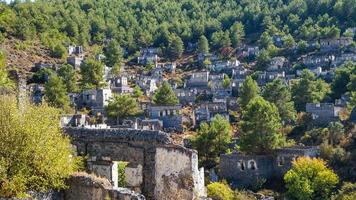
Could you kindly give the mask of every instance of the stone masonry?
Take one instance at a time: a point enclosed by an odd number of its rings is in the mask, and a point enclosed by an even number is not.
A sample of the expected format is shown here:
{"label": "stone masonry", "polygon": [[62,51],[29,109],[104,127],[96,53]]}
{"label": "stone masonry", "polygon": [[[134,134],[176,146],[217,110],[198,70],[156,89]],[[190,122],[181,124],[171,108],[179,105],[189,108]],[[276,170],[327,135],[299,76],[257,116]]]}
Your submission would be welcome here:
{"label": "stone masonry", "polygon": [[198,157],[196,151],[172,144],[169,134],[159,131],[124,129],[96,129],[74,128],[66,128],[65,132],[69,135],[77,149],[78,155],[85,155],[91,157],[108,157],[113,161],[122,161],[129,162],[125,171],[126,179],[126,187],[144,195],[148,199],[162,200],[187,199],[194,199],[201,196],[205,196],[204,179],[203,169],[198,170]]}

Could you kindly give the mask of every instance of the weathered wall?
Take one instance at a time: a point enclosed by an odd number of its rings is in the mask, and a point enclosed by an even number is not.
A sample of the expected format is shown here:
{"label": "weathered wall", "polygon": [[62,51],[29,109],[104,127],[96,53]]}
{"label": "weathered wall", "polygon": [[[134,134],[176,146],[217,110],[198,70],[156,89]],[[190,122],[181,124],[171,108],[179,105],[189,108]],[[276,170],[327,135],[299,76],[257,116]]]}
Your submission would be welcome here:
{"label": "weathered wall", "polygon": [[104,200],[108,199],[117,200],[145,200],[144,196],[129,190],[125,188],[113,188],[111,184],[107,179],[101,178],[91,175],[84,173],[76,173],[67,181],[68,187],[69,185],[68,189],[64,191],[64,200]]}
{"label": "weathered wall", "polygon": [[[177,145],[173,145],[168,134],[160,131],[137,130],[119,129],[95,129],[73,128],[66,128],[66,133],[72,138],[72,142],[77,148],[78,153],[84,155],[100,157],[109,157],[114,161],[125,161],[129,163],[125,171],[128,188],[143,193],[147,199],[153,199],[157,200],[166,199],[192,199],[195,193],[200,195],[205,193],[197,190],[204,188],[204,180],[201,180],[201,171],[198,170],[197,156],[196,152]],[[171,193],[178,194],[169,198],[165,197]]]}

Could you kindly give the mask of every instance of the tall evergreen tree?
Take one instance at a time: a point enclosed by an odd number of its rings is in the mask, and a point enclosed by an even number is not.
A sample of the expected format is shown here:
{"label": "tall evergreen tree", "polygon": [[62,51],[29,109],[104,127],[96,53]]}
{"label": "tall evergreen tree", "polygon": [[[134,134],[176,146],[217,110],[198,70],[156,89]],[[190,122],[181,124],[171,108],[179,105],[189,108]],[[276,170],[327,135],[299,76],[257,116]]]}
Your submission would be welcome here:
{"label": "tall evergreen tree", "polygon": [[209,46],[207,38],[203,35],[199,38],[198,42],[198,46],[197,51],[199,53],[208,53],[209,51]]}
{"label": "tall evergreen tree", "polygon": [[175,105],[179,104],[179,101],[169,83],[165,81],[162,85],[155,93],[153,97],[153,103],[157,105]]}
{"label": "tall evergreen tree", "polygon": [[46,101],[52,106],[65,109],[69,108],[70,101],[67,93],[66,86],[62,79],[53,73],[49,78],[47,83],[45,85],[45,93],[44,91]]}
{"label": "tall evergreen tree", "polygon": [[65,65],[61,65],[57,72],[59,76],[63,79],[64,83],[66,84],[67,92],[76,92],[78,91],[77,80],[77,76],[76,72],[71,65],[67,64],[63,64]]}
{"label": "tall evergreen tree", "polygon": [[120,124],[122,123],[125,118],[136,116],[142,113],[142,112],[137,102],[134,98],[129,95],[116,95],[111,99],[110,100],[108,106],[107,105],[106,110],[108,114],[108,116],[114,119]]}
{"label": "tall evergreen tree", "polygon": [[324,99],[324,98],[328,92],[329,93],[330,89],[329,85],[327,83],[320,79],[316,79],[315,75],[310,71],[308,70],[303,70],[301,77],[299,81],[292,85],[292,94],[293,100],[295,104],[295,109],[296,107],[297,111],[301,111],[305,110],[305,107],[306,103],[315,103],[319,102]]}
{"label": "tall evergreen tree", "polygon": [[260,91],[260,89],[257,84],[256,81],[253,80],[251,76],[248,76],[242,85],[240,89],[238,101],[239,104],[242,109],[246,108],[247,104],[253,99],[259,95]]}
{"label": "tall evergreen tree", "polygon": [[93,89],[102,87],[104,84],[104,77],[103,79],[104,73],[104,66],[102,63],[91,58],[89,58],[80,66],[81,78],[81,85],[83,89]]}
{"label": "tall evergreen tree", "polygon": [[123,58],[123,50],[115,40],[112,40],[106,48],[104,52],[105,52],[106,61],[106,65],[110,67],[112,67],[112,72],[113,74],[117,74],[119,72]]}
{"label": "tall evergreen tree", "polygon": [[270,152],[275,149],[284,145],[285,141],[285,137],[280,131],[282,126],[277,107],[273,104],[265,100],[261,97],[256,97],[249,102],[244,112],[243,113],[243,117],[240,123],[241,130],[240,135],[240,149],[246,152],[260,154],[264,154]]}
{"label": "tall evergreen tree", "polygon": [[297,114],[295,109],[294,108],[294,103],[291,98],[291,92],[288,86],[280,79],[276,79],[266,85],[261,95],[265,98],[264,99],[276,105],[278,109],[281,119],[285,122],[290,122],[295,120]]}
{"label": "tall evergreen tree", "polygon": [[169,40],[169,43],[166,51],[169,58],[169,59],[174,60],[180,58],[184,50],[184,44],[182,40],[179,36],[175,35],[172,35]]}
{"label": "tall evergreen tree", "polygon": [[230,30],[231,34],[231,38],[232,46],[235,48],[239,46],[244,38],[245,37],[244,26],[241,22],[238,22],[234,23]]}

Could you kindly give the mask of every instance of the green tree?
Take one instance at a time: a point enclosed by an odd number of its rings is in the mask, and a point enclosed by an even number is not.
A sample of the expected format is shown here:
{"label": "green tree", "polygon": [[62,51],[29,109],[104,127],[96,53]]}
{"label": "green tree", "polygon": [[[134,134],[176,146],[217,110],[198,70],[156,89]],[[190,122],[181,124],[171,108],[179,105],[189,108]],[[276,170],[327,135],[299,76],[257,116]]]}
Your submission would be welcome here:
{"label": "green tree", "polygon": [[215,200],[234,200],[234,192],[229,186],[226,182],[212,182],[214,183],[210,183],[207,187],[207,191],[208,197],[209,197]]}
{"label": "green tree", "polygon": [[246,108],[247,104],[253,99],[259,95],[260,91],[260,89],[257,84],[256,81],[253,80],[251,76],[248,76],[242,85],[240,89],[238,101],[239,104],[242,109]]}
{"label": "green tree", "polygon": [[90,89],[99,88],[103,86],[104,84],[103,76],[104,74],[104,66],[102,63],[91,58],[89,58],[80,66],[81,78],[81,85],[83,89]]}
{"label": "green tree", "polygon": [[354,183],[344,182],[335,199],[338,200],[352,200],[356,199],[356,184]]}
{"label": "green tree", "polygon": [[61,65],[57,72],[59,76],[63,79],[64,83],[66,84],[67,92],[77,92],[79,88],[78,89],[77,82],[78,81],[76,72],[72,66],[68,64],[64,64],[62,65]]}
{"label": "green tree", "polygon": [[182,40],[179,36],[175,35],[171,36],[168,44],[166,52],[168,57],[172,60],[176,60],[176,59],[180,58],[184,50],[184,44]]}
{"label": "green tree", "polygon": [[62,45],[60,44],[55,45],[52,49],[51,56],[55,58],[63,58],[65,57],[67,53],[67,49]]}
{"label": "green tree", "polygon": [[244,27],[244,25],[240,22],[235,22],[231,27],[231,31],[230,29],[231,34],[231,38],[232,46],[235,48],[237,48],[241,43],[245,36]]}
{"label": "green tree", "polygon": [[258,40],[259,44],[259,47],[262,48],[268,48],[271,44],[272,46],[273,42],[272,37],[267,33],[269,32],[263,32],[263,34],[261,36],[259,42]]}
{"label": "green tree", "polygon": [[179,104],[179,101],[170,85],[167,81],[164,81],[162,85],[158,88],[153,97],[153,103],[157,105],[175,105]]}
{"label": "green tree", "polygon": [[306,69],[302,71],[302,72],[300,80],[293,84],[292,87],[292,98],[295,104],[295,108],[299,111],[304,111],[306,103],[315,103],[319,102],[324,99],[325,96],[329,93],[330,89],[329,85],[324,81],[320,79],[316,79],[314,74],[310,71]]}
{"label": "green tree", "polygon": [[261,95],[265,98],[264,99],[276,105],[278,109],[279,114],[281,118],[284,122],[288,122],[295,121],[297,115],[296,111],[294,107],[294,102],[292,101],[291,92],[288,86],[280,79],[276,79],[266,85]]}
{"label": "green tree", "polygon": [[115,40],[112,40],[108,45],[105,50],[106,61],[106,65],[110,67],[112,67],[112,73],[116,75],[117,75],[120,69],[122,61],[123,61],[123,50]]}
{"label": "green tree", "polygon": [[230,87],[231,83],[231,81],[228,75],[224,74],[223,85],[224,88],[226,89]]}
{"label": "green tree", "polygon": [[46,101],[52,106],[59,108],[68,109],[69,107],[70,102],[69,97],[66,90],[66,86],[62,79],[56,75],[54,74],[50,76],[48,81],[45,85],[45,89],[44,94]]}
{"label": "green tree", "polygon": [[284,176],[284,180],[286,184],[287,192],[288,196],[293,199],[302,200],[319,200],[330,199],[331,193],[338,182],[339,181],[338,177],[331,169],[327,168],[326,163],[322,160],[317,158],[301,157],[294,161],[292,167]]}
{"label": "green tree", "polygon": [[336,99],[340,98],[344,93],[348,91],[348,87],[346,86],[351,82],[351,78],[352,74],[354,77],[356,73],[356,63],[348,62],[336,69],[334,79],[333,77],[333,81],[331,84],[331,93],[333,98]]}
{"label": "green tree", "polygon": [[61,189],[65,187],[65,179],[79,169],[80,159],[75,157],[68,138],[64,136],[59,125],[60,111],[45,104],[35,106],[30,104],[23,107],[25,109],[19,109],[16,98],[11,96],[1,96],[0,101],[0,119],[1,123],[0,136],[0,196],[5,198],[18,197],[25,197],[25,193],[29,191],[46,191],[50,189]]}
{"label": "green tree", "polygon": [[121,124],[123,121],[125,119],[136,116],[142,113],[142,112],[137,102],[134,98],[129,95],[125,94],[126,95],[116,95],[111,99],[110,99],[107,107],[106,108],[107,113],[110,118],[115,119],[117,123]]}
{"label": "green tree", "polygon": [[285,143],[285,136],[279,131],[282,127],[281,120],[279,116],[277,107],[273,104],[265,100],[261,97],[256,97],[250,101],[243,113],[243,117],[240,123],[240,147],[243,151],[252,153],[261,154],[267,153],[276,148],[283,146]]}
{"label": "green tree", "polygon": [[263,49],[263,51],[262,49],[258,55],[257,55],[256,59],[257,63],[256,64],[258,69],[262,71],[264,71],[267,67],[269,64],[271,60],[271,57],[269,51],[265,49]]}
{"label": "green tree", "polygon": [[287,48],[291,48],[295,46],[295,41],[292,35],[289,34],[287,35],[282,38],[283,44],[284,47]]}
{"label": "green tree", "polygon": [[203,35],[199,38],[198,42],[198,46],[197,51],[199,53],[208,53],[209,51],[209,46],[207,38]]}
{"label": "green tree", "polygon": [[131,95],[135,98],[139,98],[143,96],[144,94],[140,87],[137,85],[133,88],[133,94]]}
{"label": "green tree", "polygon": [[200,160],[204,166],[211,167],[215,165],[221,153],[225,153],[228,148],[228,144],[231,142],[232,136],[232,130],[229,121],[225,118],[217,114],[211,121],[210,125],[204,122],[200,126],[198,131],[198,135],[192,140],[192,144],[195,149],[198,150]]}

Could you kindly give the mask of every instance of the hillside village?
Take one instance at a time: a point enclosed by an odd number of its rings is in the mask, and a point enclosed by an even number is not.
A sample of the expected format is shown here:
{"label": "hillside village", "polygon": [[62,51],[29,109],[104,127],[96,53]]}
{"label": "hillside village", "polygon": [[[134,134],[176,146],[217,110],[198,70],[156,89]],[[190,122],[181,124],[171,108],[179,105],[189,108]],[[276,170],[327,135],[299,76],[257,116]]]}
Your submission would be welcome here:
{"label": "hillside village", "polygon": [[[265,200],[280,199],[326,199],[343,200],[356,198],[356,37],[356,27],[348,24],[334,32],[335,26],[324,26],[319,36],[302,39],[272,25],[256,35],[249,25],[236,22],[228,29],[200,35],[186,42],[183,34],[167,33],[167,42],[146,44],[141,37],[135,48],[104,31],[99,25],[91,24],[90,31],[97,30],[88,44],[78,39],[58,43],[61,33],[47,33],[29,43],[25,31],[22,37],[11,32],[19,27],[7,27],[9,19],[0,14],[0,78],[1,112],[0,121],[4,142],[0,144],[0,177],[0,196],[9,199],[26,194],[38,199],[68,200],[95,199],[130,199],[134,200],[153,199],[161,200],[178,199],[210,199],[214,200],[253,199]],[[16,176],[10,175],[11,159],[5,161],[5,156],[10,150],[6,145],[11,141],[8,119],[11,108],[20,123],[23,114],[23,126],[45,135],[46,130],[62,133],[68,140],[68,148],[62,147],[63,155],[69,158],[67,165],[77,158],[82,164],[69,170],[76,171],[61,178],[67,187],[54,183],[43,186],[28,186],[47,176],[39,173],[39,177],[20,177],[34,182],[23,183],[25,191],[17,192]],[[22,3],[14,3],[11,9],[0,2],[0,10],[7,11],[14,9],[20,13]],[[82,3],[80,9],[89,13],[93,5]],[[26,108],[35,114],[28,115],[38,121],[27,122]],[[24,130],[20,124],[13,134]],[[310,192],[298,192],[311,186]],[[327,17],[317,19],[323,24]],[[36,123],[45,127],[34,129]],[[69,39],[68,27],[64,27]],[[39,143],[42,137],[35,135]],[[41,164],[33,164],[37,170]],[[100,35],[100,31],[105,32],[106,36]]]}

